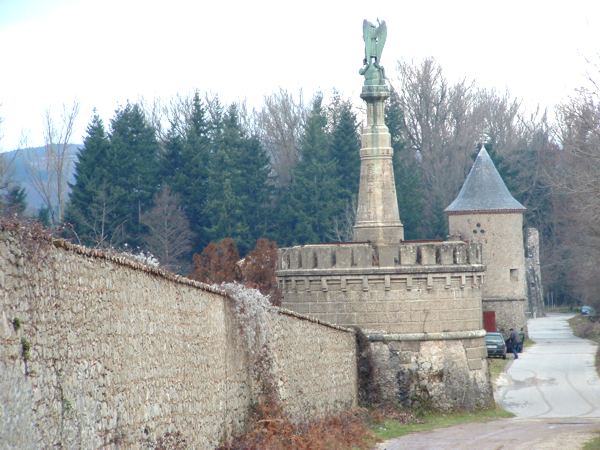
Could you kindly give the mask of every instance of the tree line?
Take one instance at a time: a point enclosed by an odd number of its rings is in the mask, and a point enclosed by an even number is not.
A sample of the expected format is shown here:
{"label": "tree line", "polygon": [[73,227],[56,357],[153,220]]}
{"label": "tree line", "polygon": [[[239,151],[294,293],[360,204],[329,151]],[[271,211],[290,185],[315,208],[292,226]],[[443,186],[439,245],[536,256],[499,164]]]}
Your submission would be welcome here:
{"label": "tree line", "polygon": [[[51,222],[68,222],[71,238],[89,246],[141,248],[154,254],[165,268],[185,272],[191,271],[192,257],[214,242],[231,237],[242,257],[250,252],[259,238],[269,238],[280,246],[351,240],[359,178],[360,118],[365,117],[362,105],[335,92],[326,100],[320,93],[305,104],[302,97],[282,90],[266,97],[263,106],[249,113],[244,104],[222,105],[218,97],[203,96],[198,92],[189,98],[176,98],[166,106],[129,103],[116,111],[107,126],[96,114],[91,119],[76,163],[69,201],[59,208],[49,204]],[[446,238],[447,222],[443,210],[456,196],[471,166],[479,145],[484,143],[513,195],[527,208],[525,223],[540,229],[544,288],[560,302],[580,300],[594,304],[598,272],[596,245],[600,244],[597,221],[600,165],[600,104],[596,87],[580,90],[556,110],[556,121],[551,125],[544,111],[526,115],[518,99],[509,94],[483,88],[468,80],[451,83],[433,59],[414,64],[399,62],[397,72],[390,80],[392,91],[386,106],[386,121],[392,137],[397,195],[406,239]],[[24,200],[16,187],[5,184],[3,198],[4,211],[24,210]]]}

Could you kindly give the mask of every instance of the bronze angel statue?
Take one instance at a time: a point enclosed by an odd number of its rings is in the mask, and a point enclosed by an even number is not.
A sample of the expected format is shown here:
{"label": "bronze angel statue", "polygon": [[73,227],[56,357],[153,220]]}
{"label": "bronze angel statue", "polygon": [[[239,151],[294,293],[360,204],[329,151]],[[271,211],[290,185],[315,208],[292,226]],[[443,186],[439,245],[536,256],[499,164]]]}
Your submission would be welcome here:
{"label": "bronze angel statue", "polygon": [[[380,64],[381,56],[387,35],[387,27],[385,21],[380,22],[378,18],[378,27],[366,20],[363,21],[363,37],[365,44],[365,57],[363,61],[363,66],[360,71],[360,75],[365,75],[365,79],[372,79],[376,77],[381,79],[382,82],[385,77],[383,68]],[[373,68],[377,69],[374,72]]]}

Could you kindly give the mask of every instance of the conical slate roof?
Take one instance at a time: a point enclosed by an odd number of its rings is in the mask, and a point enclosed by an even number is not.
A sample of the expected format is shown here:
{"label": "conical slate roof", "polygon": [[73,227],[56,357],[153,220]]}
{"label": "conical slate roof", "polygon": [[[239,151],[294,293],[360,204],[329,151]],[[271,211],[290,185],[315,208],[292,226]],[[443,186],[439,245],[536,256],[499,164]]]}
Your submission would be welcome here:
{"label": "conical slate roof", "polygon": [[521,212],[527,209],[511,195],[484,146],[482,145],[481,149],[457,197],[444,211],[450,213],[478,212],[482,211],[515,212]]}

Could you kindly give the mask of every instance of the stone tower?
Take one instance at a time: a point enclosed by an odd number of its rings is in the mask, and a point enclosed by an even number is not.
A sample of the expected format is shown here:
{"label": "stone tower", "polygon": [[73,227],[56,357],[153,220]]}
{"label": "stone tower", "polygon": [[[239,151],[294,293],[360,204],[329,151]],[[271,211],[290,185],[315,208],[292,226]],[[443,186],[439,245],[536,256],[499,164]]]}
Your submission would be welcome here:
{"label": "stone tower", "polygon": [[486,267],[485,281],[482,294],[483,311],[495,311],[497,329],[507,329],[512,328],[519,329],[526,326],[527,288],[523,236],[523,215],[525,208],[511,195],[484,146],[483,145],[457,197],[445,210],[448,215],[450,235],[465,241],[481,244],[483,261]]}
{"label": "stone tower", "polygon": [[367,103],[367,125],[362,129],[360,155],[361,163],[357,213],[353,238],[354,242],[371,242],[381,244],[389,244],[398,243],[404,240],[404,231],[399,214],[394,178],[392,158],[393,152],[390,133],[384,121],[384,102],[389,96],[388,86],[384,85],[364,85],[362,90],[361,97]]}
{"label": "stone tower", "polygon": [[392,163],[392,152],[390,134],[384,122],[384,102],[389,95],[381,63],[381,53],[386,34],[385,22],[374,25],[364,20],[365,57],[360,72],[365,77],[361,97],[367,104],[367,120],[362,132],[359,201],[353,242],[308,244],[279,250],[276,275],[283,296],[282,307],[335,325],[358,328],[363,337],[360,352],[366,360],[362,362],[371,368],[363,385],[373,387],[366,395],[371,403],[392,402],[410,406],[425,403],[441,409],[470,408],[487,405],[493,401],[488,376],[482,317],[482,286],[484,275],[480,244],[457,241],[404,241],[404,229],[399,216]]}

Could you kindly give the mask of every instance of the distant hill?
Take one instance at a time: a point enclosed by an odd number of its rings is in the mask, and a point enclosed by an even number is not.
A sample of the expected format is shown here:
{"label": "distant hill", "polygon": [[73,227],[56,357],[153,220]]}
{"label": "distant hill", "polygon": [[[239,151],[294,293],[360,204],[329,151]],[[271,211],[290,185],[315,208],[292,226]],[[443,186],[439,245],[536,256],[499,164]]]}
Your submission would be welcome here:
{"label": "distant hill", "polygon": [[[42,199],[34,187],[27,167],[44,156],[45,147],[33,147],[6,152],[1,154],[4,159],[10,163],[10,179],[12,183],[17,184],[25,189],[27,193],[27,211],[30,213],[36,213],[43,204]],[[69,144],[68,151],[69,163],[67,169],[68,181],[72,182],[74,178],[74,162],[76,161],[78,151],[82,144]],[[44,178],[47,174],[41,173]]]}

